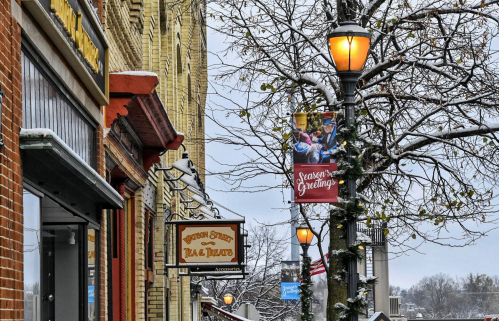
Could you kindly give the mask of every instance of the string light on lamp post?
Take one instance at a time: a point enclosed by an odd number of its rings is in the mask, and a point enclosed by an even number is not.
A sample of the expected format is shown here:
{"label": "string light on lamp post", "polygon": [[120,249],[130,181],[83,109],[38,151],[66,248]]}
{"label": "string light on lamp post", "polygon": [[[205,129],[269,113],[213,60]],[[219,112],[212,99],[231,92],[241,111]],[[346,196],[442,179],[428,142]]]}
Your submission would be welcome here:
{"label": "string light on lamp post", "polygon": [[[347,149],[346,154],[348,164],[347,171],[347,189],[348,195],[347,214],[346,235],[347,247],[351,249],[355,248],[357,231],[356,218],[362,211],[356,192],[356,180],[364,176],[355,144],[357,133],[357,128],[355,122],[355,90],[369,52],[371,38],[371,34],[355,22],[350,20],[351,15],[347,14],[347,21],[340,23],[339,27],[332,31],[328,36],[328,42],[332,57],[337,70],[337,74],[343,84],[344,94],[343,106],[345,110],[345,129],[341,132]],[[351,255],[348,261],[347,272],[348,309],[346,312],[349,316],[349,321],[358,321],[358,315],[354,310],[359,307],[357,292],[359,279],[357,271],[357,255]]]}
{"label": "string light on lamp post", "polygon": [[313,239],[313,234],[311,230],[306,224],[302,223],[301,225],[296,228],[297,237],[303,250],[302,277],[302,281],[300,286],[301,294],[302,317],[301,318],[302,321],[313,321],[313,313],[311,313],[312,285],[310,277],[310,268],[311,260],[308,256],[308,249]]}

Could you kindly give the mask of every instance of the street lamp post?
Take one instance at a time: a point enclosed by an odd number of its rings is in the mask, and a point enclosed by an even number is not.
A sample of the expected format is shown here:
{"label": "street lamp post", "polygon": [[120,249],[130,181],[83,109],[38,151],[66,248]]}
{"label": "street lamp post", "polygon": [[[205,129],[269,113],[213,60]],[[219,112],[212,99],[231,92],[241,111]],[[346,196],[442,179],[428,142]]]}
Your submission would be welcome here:
{"label": "street lamp post", "polygon": [[226,309],[230,312],[231,309],[230,308],[233,302],[234,297],[233,296],[231,293],[226,293],[224,296],[224,301],[226,305]]}
{"label": "street lamp post", "polygon": [[[343,105],[345,109],[345,120],[346,132],[350,140],[347,145],[347,159],[351,169],[353,168],[357,156],[354,148],[355,128],[355,90],[369,51],[371,35],[366,30],[350,19],[349,15],[347,15],[347,21],[340,23],[340,26],[331,32],[328,36],[328,40],[332,56],[337,70],[337,74],[341,80],[344,88],[344,100]],[[348,263],[347,287],[348,297],[352,299],[356,297],[358,281],[357,264],[357,258],[351,258]],[[356,199],[356,177],[351,172],[347,172],[347,184],[350,207],[358,206]],[[355,245],[357,229],[355,219],[349,219],[346,230],[347,247]],[[350,321],[357,321],[359,316],[354,313],[350,313]]]}
{"label": "street lamp post", "polygon": [[301,292],[302,316],[301,321],[312,321],[313,317],[313,313],[311,313],[311,304],[312,294],[310,276],[310,258],[308,255],[308,249],[310,245],[313,238],[313,234],[309,227],[303,223],[296,228],[297,236],[301,246],[302,246],[303,252],[302,277],[302,283],[300,286]]}

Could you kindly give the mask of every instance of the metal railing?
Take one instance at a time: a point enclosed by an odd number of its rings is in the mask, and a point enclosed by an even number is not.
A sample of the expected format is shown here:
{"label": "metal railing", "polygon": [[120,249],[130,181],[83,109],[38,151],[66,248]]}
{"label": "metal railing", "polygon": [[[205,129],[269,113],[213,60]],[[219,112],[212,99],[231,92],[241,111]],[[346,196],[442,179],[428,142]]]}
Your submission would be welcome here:
{"label": "metal railing", "polygon": [[387,225],[388,224],[384,223],[379,226],[367,227],[364,223],[363,225],[362,223],[357,225],[357,230],[362,233],[365,234],[371,238],[373,247],[380,246],[384,246],[386,242],[386,237],[384,234],[384,230],[386,229]]}
{"label": "metal railing", "polygon": [[474,318],[472,319],[408,319],[408,321],[484,321],[484,318]]}

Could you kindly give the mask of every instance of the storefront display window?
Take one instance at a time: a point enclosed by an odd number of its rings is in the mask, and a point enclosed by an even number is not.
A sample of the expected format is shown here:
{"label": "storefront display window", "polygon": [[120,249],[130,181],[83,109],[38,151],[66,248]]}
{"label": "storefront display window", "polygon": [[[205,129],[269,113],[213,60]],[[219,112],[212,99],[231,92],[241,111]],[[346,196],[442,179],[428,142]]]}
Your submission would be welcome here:
{"label": "storefront display window", "polygon": [[39,321],[41,312],[40,305],[40,275],[41,235],[42,233],[40,227],[41,201],[39,197],[24,189],[23,194],[24,222],[24,245],[23,249],[24,263],[24,321]]}
{"label": "storefront display window", "polygon": [[27,129],[34,128],[47,128],[53,131],[77,154],[89,165],[94,166],[96,160],[94,155],[95,145],[95,128],[79,109],[78,104],[74,102],[70,95],[64,93],[64,87],[56,84],[57,78],[53,76],[48,68],[44,68],[36,63],[36,59],[31,57],[29,46],[25,46],[22,51],[23,93],[23,128]]}
{"label": "storefront display window", "polygon": [[[72,214],[61,207],[58,203],[46,196],[41,197],[30,192],[31,188],[23,192],[24,222],[24,307],[25,321],[56,321],[60,320],[69,321],[92,321],[97,320],[98,308],[99,242],[99,231],[91,225],[66,222],[76,219]],[[52,220],[56,212],[59,220]],[[82,309],[83,305],[88,308]]]}
{"label": "storefront display window", "polygon": [[94,229],[88,227],[88,236],[87,234],[88,243],[87,247],[88,251],[88,266],[87,270],[88,284],[88,320],[91,321],[96,320],[96,302],[97,296],[96,296],[98,288],[97,285],[97,276],[96,269],[98,260],[96,255],[98,232]]}

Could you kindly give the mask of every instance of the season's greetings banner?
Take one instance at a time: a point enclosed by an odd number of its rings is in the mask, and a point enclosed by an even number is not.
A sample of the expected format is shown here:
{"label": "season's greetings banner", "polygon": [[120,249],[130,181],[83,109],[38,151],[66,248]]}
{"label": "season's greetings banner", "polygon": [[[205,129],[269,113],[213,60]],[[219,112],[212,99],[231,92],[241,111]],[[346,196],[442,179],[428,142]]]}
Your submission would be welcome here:
{"label": "season's greetings banner", "polygon": [[295,130],[293,132],[294,143],[293,150],[294,172],[294,201],[297,203],[336,203],[338,194],[338,180],[331,177],[331,173],[337,170],[337,166],[335,156],[335,152],[337,148],[337,129],[336,116],[334,112],[327,112],[323,113],[294,113]]}

